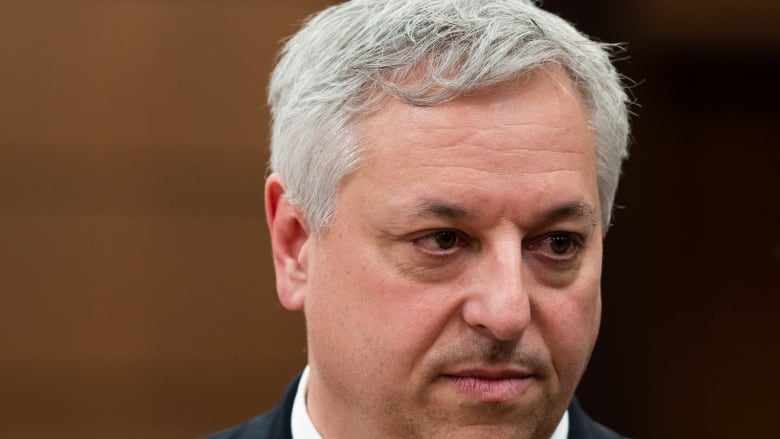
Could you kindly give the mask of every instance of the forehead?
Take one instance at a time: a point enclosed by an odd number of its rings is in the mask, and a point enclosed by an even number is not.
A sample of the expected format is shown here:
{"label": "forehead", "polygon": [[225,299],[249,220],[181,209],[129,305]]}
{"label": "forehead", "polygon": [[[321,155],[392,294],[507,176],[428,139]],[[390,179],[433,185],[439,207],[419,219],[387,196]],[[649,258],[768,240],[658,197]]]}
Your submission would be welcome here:
{"label": "forehead", "polygon": [[[358,123],[358,141],[362,146],[361,163],[357,171],[345,179],[342,190],[357,190],[361,203],[387,209],[388,205],[401,206],[428,200],[439,200],[473,208],[483,205],[496,206],[504,215],[508,208],[518,209],[547,202],[561,204],[586,204],[598,210],[594,140],[588,122],[587,111],[575,86],[563,69],[551,67],[537,70],[511,81],[471,93],[438,106],[420,107],[389,99],[381,109]],[[384,197],[387,203],[376,203],[377,196]]]}
{"label": "forehead", "polygon": [[497,85],[469,93],[449,102],[431,107],[413,106],[396,99],[388,99],[380,110],[358,122],[358,136],[362,149],[362,159],[369,162],[381,160],[403,165],[411,164],[432,152],[436,155],[436,163],[443,164],[458,153],[458,160],[471,159],[492,164],[494,172],[522,172],[525,166],[529,172],[540,172],[539,164],[564,160],[566,155],[585,155],[595,163],[595,147],[588,121],[588,112],[579,91],[563,68],[552,64]]}

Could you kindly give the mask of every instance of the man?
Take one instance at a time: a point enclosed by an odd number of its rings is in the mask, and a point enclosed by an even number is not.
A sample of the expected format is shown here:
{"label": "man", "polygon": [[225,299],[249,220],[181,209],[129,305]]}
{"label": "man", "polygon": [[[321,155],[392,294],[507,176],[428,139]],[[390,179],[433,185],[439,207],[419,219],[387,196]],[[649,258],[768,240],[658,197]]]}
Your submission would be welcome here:
{"label": "man", "polygon": [[242,426],[216,434],[213,438],[613,438],[619,436],[587,418],[572,397],[591,355],[599,327],[602,241],[607,229],[628,135],[626,96],[604,46],[586,39],[563,20],[523,0],[353,0],[318,13],[286,44],[269,85],[273,119],[271,173],[266,182],[266,207],[280,301],[287,309],[304,311],[307,326],[308,365],[276,408]]}

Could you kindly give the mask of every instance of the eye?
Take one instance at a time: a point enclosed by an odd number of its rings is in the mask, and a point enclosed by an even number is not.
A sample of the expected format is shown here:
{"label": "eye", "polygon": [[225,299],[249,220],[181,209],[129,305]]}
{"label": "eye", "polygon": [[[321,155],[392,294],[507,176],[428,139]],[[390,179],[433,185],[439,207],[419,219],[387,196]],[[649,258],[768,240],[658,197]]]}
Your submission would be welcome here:
{"label": "eye", "polygon": [[453,230],[438,230],[429,233],[421,237],[414,239],[413,242],[419,249],[426,253],[437,256],[442,256],[451,254],[456,252],[460,249],[469,245],[469,240],[463,233]]}
{"label": "eye", "polygon": [[580,251],[583,246],[581,238],[578,235],[566,232],[553,232],[531,243],[527,246],[529,250],[540,254],[544,257],[556,261],[567,261],[573,259]]}
{"label": "eye", "polygon": [[556,254],[563,255],[570,251],[575,244],[573,240],[570,236],[563,234],[555,234],[548,237],[550,249]]}

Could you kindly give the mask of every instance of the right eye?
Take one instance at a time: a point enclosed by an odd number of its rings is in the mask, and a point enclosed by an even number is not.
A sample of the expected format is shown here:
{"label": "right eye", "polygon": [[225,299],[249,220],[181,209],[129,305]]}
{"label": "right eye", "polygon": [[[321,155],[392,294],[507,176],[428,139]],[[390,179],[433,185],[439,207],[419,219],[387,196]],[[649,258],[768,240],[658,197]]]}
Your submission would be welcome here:
{"label": "right eye", "polygon": [[447,256],[456,252],[461,248],[469,246],[470,243],[466,235],[461,232],[453,230],[436,230],[413,240],[414,245],[427,254],[434,256]]}

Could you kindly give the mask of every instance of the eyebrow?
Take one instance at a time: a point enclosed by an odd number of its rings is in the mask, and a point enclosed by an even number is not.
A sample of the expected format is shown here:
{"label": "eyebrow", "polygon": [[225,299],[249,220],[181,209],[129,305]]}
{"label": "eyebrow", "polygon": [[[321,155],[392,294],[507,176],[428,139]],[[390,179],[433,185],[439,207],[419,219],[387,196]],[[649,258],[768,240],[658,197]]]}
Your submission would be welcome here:
{"label": "eyebrow", "polygon": [[557,206],[543,214],[543,222],[548,223],[552,223],[565,220],[571,220],[586,223],[593,227],[597,226],[600,218],[596,209],[587,204],[579,202],[572,202]]}
{"label": "eyebrow", "polygon": [[414,212],[414,216],[421,217],[431,217],[453,220],[459,220],[475,218],[477,215],[473,212],[460,206],[436,200],[425,200],[418,204]]}

